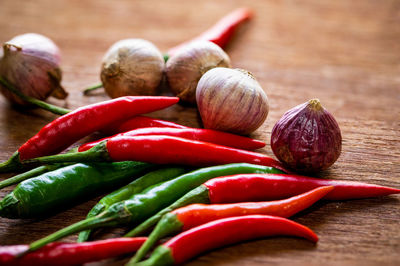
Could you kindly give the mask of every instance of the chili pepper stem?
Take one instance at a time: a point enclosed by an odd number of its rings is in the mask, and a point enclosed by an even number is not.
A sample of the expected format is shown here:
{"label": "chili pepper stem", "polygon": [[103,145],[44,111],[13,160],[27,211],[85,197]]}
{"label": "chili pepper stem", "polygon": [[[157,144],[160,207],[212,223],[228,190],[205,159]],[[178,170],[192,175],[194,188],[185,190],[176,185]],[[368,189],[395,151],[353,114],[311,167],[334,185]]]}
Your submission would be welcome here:
{"label": "chili pepper stem", "polygon": [[129,261],[126,265],[127,266],[142,266],[163,265],[174,265],[175,263],[171,253],[170,249],[162,245],[161,245],[155,249],[150,258],[144,261],[138,263]]}
{"label": "chili pepper stem", "polygon": [[0,76],[0,84],[9,91],[21,98],[23,100],[31,104],[41,108],[55,114],[60,115],[64,115],[70,112],[71,110],[56,106],[37,99],[29,96],[25,95],[19,91],[10,83],[3,77]]}
{"label": "chili pepper stem", "polygon": [[194,203],[203,203],[207,204],[209,201],[208,188],[204,186],[200,186],[186,194],[186,195],[175,202],[166,208],[163,209],[157,213],[126,234],[125,237],[130,237],[139,235],[143,233],[148,230],[151,226],[155,225],[163,216],[163,215],[180,207],[188,205]]}
{"label": "chili pepper stem", "polygon": [[45,166],[41,166],[33,169],[21,174],[17,175],[14,176],[0,182],[0,189],[20,182],[35,176],[37,176],[44,173],[48,171],[49,167],[46,165]]}
{"label": "chili pepper stem", "polygon": [[54,155],[41,157],[25,160],[21,163],[26,164],[38,163],[45,164],[59,163],[70,162],[79,162],[112,161],[109,157],[107,152],[106,141],[98,144],[92,148],[88,150],[83,152],[69,153]]}
{"label": "chili pepper stem", "polygon": [[[23,181],[42,174],[47,172],[55,170],[62,166],[63,165],[57,164],[53,164],[51,165],[46,165],[35,168],[23,173],[14,176],[0,182],[0,189],[1,189],[8,186],[19,183]],[[66,153],[73,153],[78,151],[78,147],[73,148],[71,149]],[[18,162],[19,164],[19,159]]]}
{"label": "chili pepper stem", "polygon": [[97,228],[102,226],[113,225],[118,217],[114,215],[107,215],[107,213],[103,213],[106,215],[100,215],[87,219],[78,222],[62,229],[56,232],[34,242],[29,245],[29,249],[25,252],[21,253],[18,257],[22,256],[29,252],[34,251],[50,243],[70,235],[84,230]]}
{"label": "chili pepper stem", "polygon": [[170,56],[168,56],[170,55],[166,53],[164,54],[163,55],[164,61],[167,62]]}
{"label": "chili pepper stem", "polygon": [[19,155],[18,151],[14,153],[7,161],[0,163],[0,173],[12,172],[20,168],[22,165],[20,161]]}
{"label": "chili pepper stem", "polygon": [[140,248],[132,259],[127,263],[135,263],[140,261],[148,252],[154,245],[158,240],[164,237],[181,231],[183,224],[178,220],[176,215],[171,213],[167,213],[162,217],[160,221],[152,232],[149,236],[146,241]]}
{"label": "chili pepper stem", "polygon": [[104,84],[100,83],[89,87],[85,89],[84,89],[83,93],[84,95],[88,95],[93,91],[103,87],[103,85]]}
{"label": "chili pepper stem", "polygon": [[[106,206],[102,204],[97,204],[90,212],[87,218],[87,219],[93,217],[94,217],[101,213],[105,210]],[[79,243],[84,242],[89,239],[90,235],[92,231],[90,230],[84,230],[86,231],[81,231],[78,236],[77,242]]]}

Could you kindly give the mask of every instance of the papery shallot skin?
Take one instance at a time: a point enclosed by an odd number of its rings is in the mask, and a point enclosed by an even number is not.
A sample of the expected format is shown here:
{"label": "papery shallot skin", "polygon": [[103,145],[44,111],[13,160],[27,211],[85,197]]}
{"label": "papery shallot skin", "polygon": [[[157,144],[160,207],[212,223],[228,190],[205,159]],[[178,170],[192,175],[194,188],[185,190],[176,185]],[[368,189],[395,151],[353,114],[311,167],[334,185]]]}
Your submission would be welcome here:
{"label": "papery shallot skin", "polygon": [[115,98],[125,96],[158,95],[158,86],[162,80],[165,62],[163,56],[156,46],[147,40],[130,38],[118,41],[111,46],[103,57],[100,77],[106,92],[111,98]]}
{"label": "papery shallot skin", "polygon": [[[34,33],[27,33],[15,37],[9,41],[3,44],[3,50],[0,56],[0,76],[5,79],[10,83],[18,90],[24,94],[42,100],[44,100],[52,94],[56,98],[64,99],[68,95],[60,85],[62,74],[59,66],[61,57],[59,49],[53,41],[42,35]],[[4,96],[14,104],[23,105],[28,104],[4,88],[0,84],[0,89]]]}
{"label": "papery shallot skin", "polygon": [[326,169],[332,165],[338,158],[341,152],[341,146],[342,140],[340,128],[336,120],[326,109],[322,107],[318,99],[314,99],[297,106],[286,112],[273,128],[271,136],[271,147],[276,157],[286,166],[298,172],[311,173],[315,173]]}
{"label": "papery shallot skin", "polygon": [[183,101],[191,104],[196,105],[196,89],[198,82],[203,75],[209,70],[216,67],[224,67],[229,68],[231,65],[229,56],[217,45],[208,41],[195,41],[182,48],[169,58],[166,64],[166,76],[172,92]]}

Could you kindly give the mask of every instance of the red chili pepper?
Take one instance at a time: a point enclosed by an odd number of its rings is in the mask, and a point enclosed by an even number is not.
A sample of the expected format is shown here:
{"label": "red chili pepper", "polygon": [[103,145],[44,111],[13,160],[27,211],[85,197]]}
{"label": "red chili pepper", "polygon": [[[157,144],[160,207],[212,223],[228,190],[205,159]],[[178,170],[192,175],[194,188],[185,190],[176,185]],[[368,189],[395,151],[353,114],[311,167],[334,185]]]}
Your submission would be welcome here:
{"label": "red chili pepper", "polygon": [[84,144],[79,147],[79,152],[85,151],[93,147],[98,144],[102,141],[112,138],[123,136],[131,136],[162,135],[179,137],[187,139],[202,141],[221,145],[235,148],[242,149],[251,150],[261,148],[265,146],[264,142],[249,138],[220,131],[212,130],[208,129],[190,128],[177,128],[155,127],[148,128],[142,128],[133,130],[123,133],[118,134],[111,137],[104,138],[96,141]]}
{"label": "red chili pepper", "polygon": [[210,41],[218,45],[222,48],[224,48],[232,37],[235,31],[242,22],[249,20],[253,16],[253,12],[247,8],[239,8],[230,13],[222,18],[217,23],[197,37],[187,42],[181,44],[177,46],[170,49],[167,54],[170,56],[174,54],[178,50],[182,47],[193,41],[201,40]]}
{"label": "red chili pepper", "polygon": [[[259,214],[277,216],[287,218],[309,207],[335,188],[332,186],[323,186],[301,194],[283,200],[256,202],[247,202],[223,204],[212,204],[208,205],[204,204],[194,204],[171,211],[183,225],[182,230],[185,231],[196,226],[206,223],[213,220],[229,217],[255,214]],[[268,194],[265,191],[264,194]]]}
{"label": "red chili pepper", "polygon": [[101,131],[106,133],[110,135],[112,134],[116,134],[132,130],[139,128],[154,127],[158,127],[181,128],[187,128],[187,127],[179,124],[164,120],[143,116],[136,116],[127,120],[119,121],[112,124],[101,130]]}
{"label": "red chili pepper", "polygon": [[146,241],[137,252],[131,262],[139,262],[158,240],[169,235],[180,232],[185,231],[208,222],[224,218],[237,216],[252,215],[256,214],[261,215],[270,215],[282,217],[289,217],[307,208],[327,194],[329,192],[335,188],[331,186],[325,186],[313,190],[284,200],[261,202],[246,202],[227,204],[193,204],[183,207],[177,209],[165,214],[160,220]]}
{"label": "red chili pepper", "polygon": [[336,188],[327,194],[323,199],[332,200],[341,200],[356,199],[383,196],[391,194],[396,194],[400,193],[400,189],[392,188],[352,181],[334,180],[321,179],[295,175],[269,174],[241,174],[211,179],[203,184],[209,189],[209,198],[212,203],[220,203],[274,199],[279,199],[299,194],[321,186],[333,186]]}
{"label": "red chili pepper", "polygon": [[0,170],[7,170],[19,165],[20,160],[24,160],[46,155],[54,154],[63,150],[78,140],[98,130],[115,121],[126,119],[133,116],[158,110],[172,105],[178,102],[180,98],[174,97],[161,97],[139,96],[127,96],[79,108],[69,113],[58,118],[44,127],[34,136],[19,148],[17,153],[8,161],[0,165]]}
{"label": "red chili pepper", "polygon": [[26,163],[36,163],[77,162],[98,160],[127,161],[139,161],[160,164],[177,164],[195,166],[201,166],[216,165],[240,162],[244,162],[273,167],[287,172],[281,164],[281,163],[261,153],[252,152],[199,141],[190,140],[171,136],[144,136],[130,137],[126,136],[111,138],[97,145],[91,149],[83,152],[62,154],[31,159],[26,161]]}
{"label": "red chili pepper", "polygon": [[162,261],[163,265],[181,264],[198,255],[206,251],[232,244],[250,240],[279,235],[301,237],[316,243],[319,240],[316,234],[308,228],[295,222],[285,218],[263,215],[247,215],[249,216],[232,217],[213,221],[191,229],[174,237],[157,248],[149,259],[139,264],[143,266],[148,265],[159,265]]}
{"label": "red chili pepper", "polygon": [[38,250],[27,254],[19,258],[16,257],[25,251],[29,249],[29,245],[0,246],[0,264],[3,265],[71,265],[78,265],[86,263],[105,259],[118,256],[136,251],[144,242],[147,238],[143,237],[139,237],[137,238],[119,238],[81,243],[61,243],[57,242],[49,244]]}
{"label": "red chili pepper", "polygon": [[286,198],[306,192],[318,187],[325,186],[333,186],[336,188],[327,194],[323,199],[334,200],[343,200],[364,198],[382,196],[400,193],[400,189],[392,188],[358,182],[320,179],[294,175],[272,174],[241,174],[214,178],[209,180],[202,185],[190,191],[175,202],[152,216],[125,235],[130,237],[139,235],[157,223],[163,215],[178,208],[195,203],[216,204],[223,203],[257,201],[274,200]]}

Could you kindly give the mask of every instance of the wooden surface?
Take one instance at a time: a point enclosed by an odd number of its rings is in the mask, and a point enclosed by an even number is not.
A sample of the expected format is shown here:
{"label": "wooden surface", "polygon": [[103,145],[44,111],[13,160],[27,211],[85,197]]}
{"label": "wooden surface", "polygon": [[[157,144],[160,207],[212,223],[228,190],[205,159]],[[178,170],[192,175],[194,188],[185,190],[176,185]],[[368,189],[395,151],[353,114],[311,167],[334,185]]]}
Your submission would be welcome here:
{"label": "wooden surface", "polygon": [[[400,16],[400,1],[361,1],[357,0],[313,1],[143,1],[54,1],[38,0],[32,1],[0,0],[0,42],[4,42],[19,34],[33,32],[44,34],[54,40],[60,47],[63,55],[63,84],[71,94],[66,101],[50,101],[71,109],[108,98],[101,90],[92,97],[83,97],[81,88],[98,82],[100,61],[107,48],[118,40],[131,37],[142,38],[152,41],[163,51],[200,33],[222,16],[237,7],[245,5],[254,8],[256,15],[253,21],[239,32],[227,50],[235,67],[247,69],[253,73],[267,93],[270,101],[270,112],[265,124],[251,136],[269,142],[272,126],[285,111],[316,96],[336,118],[342,130],[343,147],[341,156],[332,168],[320,175],[325,178],[357,180],[400,188]],[[337,202],[322,202],[294,217],[294,220],[310,227],[319,235],[320,241],[316,246],[304,240],[280,237],[248,242],[210,252],[192,261],[188,265],[260,265],[268,263],[311,265],[334,264],[400,265],[400,197],[396,195],[382,198]],[[13,244],[28,243],[83,218],[99,197],[42,220],[11,220],[0,218],[0,244]],[[0,103],[0,159],[5,160],[22,144],[42,127],[56,117],[41,110],[22,111],[11,108],[1,96]],[[151,115],[191,126],[200,126],[195,108],[176,106]],[[126,228],[107,231],[103,237],[122,234]],[[108,264],[122,265],[126,258],[102,262]],[[260,152],[272,155],[269,145]],[[0,190],[1,197],[9,192],[12,188]],[[66,240],[75,241],[76,234]]]}

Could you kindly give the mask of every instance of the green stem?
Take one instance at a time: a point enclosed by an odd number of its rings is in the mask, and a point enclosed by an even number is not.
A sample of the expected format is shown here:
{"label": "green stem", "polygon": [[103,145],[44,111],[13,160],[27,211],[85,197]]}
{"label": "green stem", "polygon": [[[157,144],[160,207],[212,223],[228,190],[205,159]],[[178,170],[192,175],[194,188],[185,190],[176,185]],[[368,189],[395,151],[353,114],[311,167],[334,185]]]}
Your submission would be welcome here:
{"label": "green stem", "polygon": [[30,244],[29,248],[27,251],[19,255],[24,255],[25,253],[34,251],[50,243],[58,240],[62,238],[70,235],[84,230],[98,228],[102,226],[113,225],[118,218],[114,215],[108,215],[105,212],[106,215],[101,215],[80,221],[76,223],[62,229],[48,236],[38,240]]}
{"label": "green stem", "polygon": [[101,83],[99,84],[97,84],[89,87],[85,89],[84,88],[83,94],[86,95],[90,94],[90,92],[91,92],[98,89],[103,87],[103,84]]}
{"label": "green stem", "polygon": [[49,171],[49,167],[47,165],[45,166],[41,166],[33,169],[21,174],[13,176],[13,177],[7,179],[0,182],[0,189],[20,182],[30,178],[36,176],[40,175],[48,171]]}
{"label": "green stem", "polygon": [[[112,204],[126,200],[152,186],[172,179],[187,172],[186,168],[178,167],[171,167],[169,168],[163,168],[150,172],[135,180],[123,187],[109,194],[100,200],[88,213],[87,218],[93,217],[102,212],[111,206]],[[90,234],[90,230],[85,230],[87,231],[83,231],[79,234],[77,242],[83,242],[89,239]]]}
{"label": "green stem", "polygon": [[0,84],[9,91],[21,98],[23,100],[31,104],[58,115],[64,115],[70,112],[71,112],[71,110],[56,106],[37,99],[29,96],[25,95],[19,91],[9,82],[3,77],[0,76]]}
{"label": "green stem", "polygon": [[145,242],[136,253],[134,257],[128,263],[135,263],[140,261],[148,252],[155,244],[158,240],[162,238],[181,231],[183,226],[182,222],[180,222],[176,214],[168,213],[163,216],[149,236]]}
{"label": "green stem", "polygon": [[137,236],[143,233],[153,226],[161,219],[163,215],[176,209],[193,203],[209,203],[208,187],[202,185],[192,190],[183,196],[174,203],[167,207],[157,213],[126,234],[125,237],[130,237]]}
{"label": "green stem", "polygon": [[[105,211],[106,207],[105,205],[101,204],[97,204],[88,214],[86,218],[87,219],[96,216],[102,212]],[[85,231],[81,231],[78,236],[77,242],[80,243],[84,242],[88,240],[92,231],[93,230],[83,230]]]}
{"label": "green stem", "polygon": [[166,52],[163,56],[164,57],[164,61],[167,62],[169,58],[169,56]]}
{"label": "green stem", "polygon": [[21,167],[23,166],[20,161],[18,151],[14,153],[7,161],[0,163],[0,173],[12,172],[13,171],[17,170]]}
{"label": "green stem", "polygon": [[53,165],[48,165],[40,166],[36,168],[30,170],[24,173],[17,175],[14,176],[0,182],[0,189],[23,181],[40,175],[50,171],[53,171],[61,167],[65,166],[65,164],[51,164]]}
{"label": "green stem", "polygon": [[175,263],[173,256],[170,249],[169,248],[164,246],[165,245],[160,245],[160,246],[156,248],[150,258],[144,261],[137,263],[133,262],[129,262],[125,265],[128,266],[135,266],[133,265],[140,266],[151,266],[158,265],[156,266],[167,265],[174,265]]}
{"label": "green stem", "polygon": [[110,161],[107,150],[106,145],[106,141],[105,141],[98,144],[92,148],[88,150],[83,152],[69,153],[54,155],[34,158],[32,159],[24,160],[22,164],[30,164],[34,163],[49,164],[59,163],[72,162],[93,162]]}

